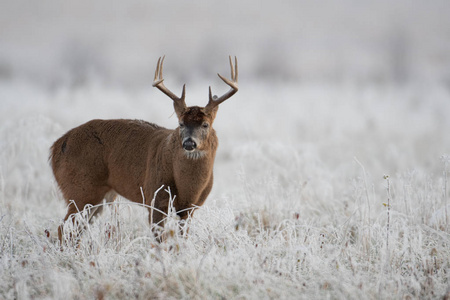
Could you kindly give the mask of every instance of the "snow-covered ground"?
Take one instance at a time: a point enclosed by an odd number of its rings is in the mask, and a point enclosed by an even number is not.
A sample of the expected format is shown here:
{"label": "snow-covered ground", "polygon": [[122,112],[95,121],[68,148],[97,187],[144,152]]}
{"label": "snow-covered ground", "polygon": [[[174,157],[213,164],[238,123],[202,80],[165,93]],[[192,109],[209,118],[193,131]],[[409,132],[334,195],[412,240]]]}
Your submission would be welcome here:
{"label": "snow-covered ground", "polygon": [[[0,52],[0,299],[73,299],[180,299],[404,299],[427,298],[439,299],[450,292],[450,110],[448,20],[449,5],[445,1],[417,2],[362,4],[347,1],[335,8],[332,1],[321,8],[293,0],[276,6],[265,0],[252,5],[233,0],[226,5],[202,0],[176,5],[170,1],[135,1],[115,7],[89,6],[87,1],[67,2],[43,1],[41,6],[29,1],[9,1],[1,11]],[[70,129],[93,118],[139,118],[173,129],[177,124],[171,101],[150,85],[157,57],[166,53],[165,84],[178,93],[186,81],[187,105],[205,105],[209,84],[218,95],[227,90],[215,73],[229,76],[227,54],[237,54],[240,64],[240,91],[221,106],[214,125],[220,142],[216,160],[214,187],[204,206],[195,213],[188,236],[175,235],[162,244],[155,243],[149,228],[146,209],[121,198],[90,225],[78,249],[69,247],[61,252],[57,242],[57,228],[67,211],[48,164],[49,146]]]}
{"label": "snow-covered ground", "polygon": [[[79,250],[70,249],[60,252],[56,242],[57,227],[65,213],[65,205],[58,192],[47,161],[49,145],[71,127],[93,118],[142,118],[173,128],[177,123],[172,114],[171,101],[154,88],[132,93],[96,86],[52,92],[30,85],[12,83],[0,85],[2,101],[0,139],[1,143],[0,246],[1,255],[0,290],[3,298],[124,297],[189,298],[312,298],[370,298],[439,297],[448,291],[450,246],[449,225],[450,209],[448,173],[450,138],[448,134],[450,103],[448,90],[431,88],[425,92],[414,88],[371,88],[316,86],[302,87],[290,86],[262,87],[255,83],[241,82],[242,90],[221,106],[215,125],[220,141],[215,170],[215,185],[205,205],[193,218],[188,238],[175,237],[159,247],[152,241],[145,210],[122,199],[117,207],[110,208],[92,225]],[[192,87],[189,96],[206,99],[206,89]]]}

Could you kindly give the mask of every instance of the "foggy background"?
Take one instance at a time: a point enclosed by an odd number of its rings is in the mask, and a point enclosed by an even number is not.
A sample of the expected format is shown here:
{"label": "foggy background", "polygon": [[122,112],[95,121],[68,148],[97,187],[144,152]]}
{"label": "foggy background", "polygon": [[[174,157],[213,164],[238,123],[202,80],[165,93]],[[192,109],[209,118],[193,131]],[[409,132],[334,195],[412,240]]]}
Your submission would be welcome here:
{"label": "foggy background", "polygon": [[64,86],[79,86],[94,81],[101,84],[137,88],[151,85],[157,58],[166,54],[166,77],[175,84],[183,83],[209,85],[219,72],[228,75],[227,55],[237,55],[240,63],[241,87],[245,88],[245,82],[253,80],[265,84],[280,82],[341,84],[350,82],[358,84],[440,84],[450,87],[450,3],[446,1],[338,1],[236,1],[140,1],[48,1],[2,0],[0,12],[0,81],[23,80],[52,88]]}

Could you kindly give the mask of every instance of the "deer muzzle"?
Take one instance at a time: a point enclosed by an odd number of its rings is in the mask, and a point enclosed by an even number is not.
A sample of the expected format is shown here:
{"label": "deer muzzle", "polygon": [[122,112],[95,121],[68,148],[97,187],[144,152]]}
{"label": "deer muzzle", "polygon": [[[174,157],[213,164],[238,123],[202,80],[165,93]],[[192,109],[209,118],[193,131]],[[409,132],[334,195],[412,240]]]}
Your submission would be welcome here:
{"label": "deer muzzle", "polygon": [[188,138],[184,140],[182,144],[184,150],[188,151],[190,152],[195,150],[197,146],[196,142],[191,138]]}

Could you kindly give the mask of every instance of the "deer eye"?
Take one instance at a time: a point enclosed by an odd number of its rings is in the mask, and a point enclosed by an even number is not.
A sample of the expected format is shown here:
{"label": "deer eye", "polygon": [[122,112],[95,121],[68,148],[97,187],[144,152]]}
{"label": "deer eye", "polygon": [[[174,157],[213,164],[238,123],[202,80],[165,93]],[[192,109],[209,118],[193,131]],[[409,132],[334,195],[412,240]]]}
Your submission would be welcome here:
{"label": "deer eye", "polygon": [[204,128],[208,128],[209,126],[209,124],[207,123],[203,123],[202,126]]}
{"label": "deer eye", "polygon": [[183,123],[179,123],[179,127],[182,128],[184,128],[185,125]]}

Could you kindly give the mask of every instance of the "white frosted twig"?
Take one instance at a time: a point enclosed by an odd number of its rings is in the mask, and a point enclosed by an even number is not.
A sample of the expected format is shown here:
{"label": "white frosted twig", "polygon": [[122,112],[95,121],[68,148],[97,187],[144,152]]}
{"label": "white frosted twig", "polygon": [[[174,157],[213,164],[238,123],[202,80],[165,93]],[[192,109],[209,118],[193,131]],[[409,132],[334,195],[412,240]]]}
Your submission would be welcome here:
{"label": "white frosted twig", "polygon": [[164,186],[165,185],[161,185],[161,187],[157,189],[154,193],[153,200],[152,198],[151,204],[150,221],[151,224],[153,224],[153,218],[154,208],[156,197],[158,193]]}

